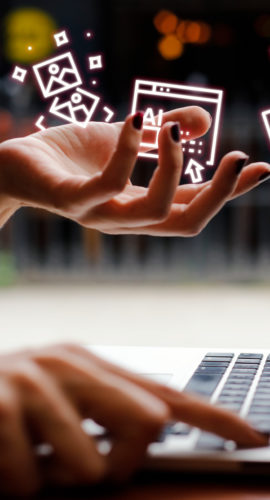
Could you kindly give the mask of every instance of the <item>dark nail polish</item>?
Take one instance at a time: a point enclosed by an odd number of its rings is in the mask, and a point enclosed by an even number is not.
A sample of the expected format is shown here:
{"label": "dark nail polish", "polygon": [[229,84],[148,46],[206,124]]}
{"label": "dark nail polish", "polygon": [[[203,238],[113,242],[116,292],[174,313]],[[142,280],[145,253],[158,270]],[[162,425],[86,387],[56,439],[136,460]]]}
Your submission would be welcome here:
{"label": "dark nail polish", "polygon": [[135,129],[140,130],[141,130],[143,123],[143,116],[144,116],[143,112],[138,112],[134,115],[133,120],[133,125]]}
{"label": "dark nail polish", "polygon": [[264,181],[268,179],[270,179],[270,172],[266,172],[264,173],[259,177],[258,181],[260,182]]}
{"label": "dark nail polish", "polygon": [[243,158],[239,158],[236,162],[236,173],[239,174],[241,173],[242,169],[246,166],[249,159],[249,157],[247,156]]}
{"label": "dark nail polish", "polygon": [[174,124],[171,128],[171,135],[172,139],[176,142],[179,142],[180,140],[180,129],[179,124],[175,123],[177,124]]}

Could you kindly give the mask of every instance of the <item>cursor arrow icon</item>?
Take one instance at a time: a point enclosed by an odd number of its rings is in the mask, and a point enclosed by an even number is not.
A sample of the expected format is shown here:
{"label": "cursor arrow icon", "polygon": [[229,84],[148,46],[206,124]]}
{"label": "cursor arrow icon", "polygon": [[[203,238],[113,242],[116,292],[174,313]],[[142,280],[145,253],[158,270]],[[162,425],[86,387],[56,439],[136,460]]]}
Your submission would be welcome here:
{"label": "cursor arrow icon", "polygon": [[205,169],[204,168],[201,164],[196,161],[192,159],[191,158],[186,169],[184,173],[187,175],[191,175],[190,176],[192,183],[197,183],[202,181],[203,180],[202,178],[201,171]]}

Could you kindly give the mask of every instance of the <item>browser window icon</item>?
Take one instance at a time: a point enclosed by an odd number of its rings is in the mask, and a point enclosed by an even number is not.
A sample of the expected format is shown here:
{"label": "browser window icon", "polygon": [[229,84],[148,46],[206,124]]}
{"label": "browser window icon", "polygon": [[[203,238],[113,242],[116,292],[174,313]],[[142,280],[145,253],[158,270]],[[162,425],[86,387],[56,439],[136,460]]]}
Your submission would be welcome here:
{"label": "browser window icon", "polygon": [[155,81],[141,80],[136,80],[134,89],[132,105],[132,114],[139,110],[144,111],[144,129],[149,131],[149,139],[140,145],[146,147],[151,150],[147,152],[141,151],[138,156],[149,158],[158,158],[158,136],[161,125],[163,113],[176,108],[194,105],[200,106],[207,110],[212,116],[212,126],[205,136],[196,140],[189,140],[190,130],[181,130],[182,138],[182,146],[185,158],[184,170],[184,174],[189,182],[201,182],[206,177],[205,172],[208,167],[214,167],[215,163],[223,100],[223,90]]}

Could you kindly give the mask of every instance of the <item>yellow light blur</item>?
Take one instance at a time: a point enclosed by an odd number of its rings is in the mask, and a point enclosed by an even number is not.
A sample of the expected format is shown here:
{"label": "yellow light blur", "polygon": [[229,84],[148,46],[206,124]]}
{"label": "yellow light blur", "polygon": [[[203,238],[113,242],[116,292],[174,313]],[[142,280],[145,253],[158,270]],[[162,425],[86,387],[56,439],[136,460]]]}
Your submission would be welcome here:
{"label": "yellow light blur", "polygon": [[6,57],[13,62],[30,63],[43,58],[50,54],[53,49],[53,40],[52,36],[56,29],[56,24],[53,18],[47,13],[39,9],[33,8],[21,8],[12,11],[8,14],[5,20],[5,48],[4,46]]}
{"label": "yellow light blur", "polygon": [[154,20],[154,24],[156,28],[160,33],[165,35],[167,34],[171,34],[175,31],[177,26],[178,20],[177,16],[173,13],[169,11],[165,10],[161,10],[155,17]]}
{"label": "yellow light blur", "polygon": [[159,51],[163,58],[167,60],[171,60],[179,58],[182,54],[184,49],[184,47],[181,41],[174,35],[167,35],[162,38],[159,42],[158,47]]}

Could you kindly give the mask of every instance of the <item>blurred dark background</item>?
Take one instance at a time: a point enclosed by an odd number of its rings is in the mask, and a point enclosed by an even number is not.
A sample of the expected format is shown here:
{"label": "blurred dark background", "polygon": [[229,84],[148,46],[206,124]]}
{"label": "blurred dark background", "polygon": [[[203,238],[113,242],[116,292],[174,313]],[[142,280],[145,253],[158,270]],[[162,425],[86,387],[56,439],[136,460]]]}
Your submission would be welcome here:
{"label": "blurred dark background", "polygon": [[[53,29],[68,29],[72,40],[72,48],[81,65],[85,65],[85,55],[102,51],[106,62],[104,71],[97,73],[98,90],[116,111],[116,120],[122,119],[130,110],[134,78],[138,77],[216,87],[225,89],[225,104],[218,157],[232,149],[240,149],[249,154],[252,160],[270,161],[270,145],[260,120],[260,110],[270,107],[270,1],[192,0],[188,2],[153,0],[128,0],[50,1],[35,2],[14,1],[1,3],[0,105],[1,109],[0,132],[2,140],[36,131],[33,126],[35,117],[45,108],[30,78],[24,86],[11,82],[9,76],[15,63],[32,64],[31,56],[20,52],[17,45],[38,42],[43,57],[54,53],[48,42],[48,32]],[[203,233],[194,239],[168,238],[155,238],[143,236],[107,236],[92,230],[86,230],[71,222],[42,212],[25,209],[18,212],[0,233],[0,282],[4,284],[19,279],[64,279],[73,277],[86,280],[107,279],[174,280],[179,281],[208,279],[213,280],[268,280],[270,276],[270,183],[266,183],[247,195],[228,204]],[[146,185],[156,163],[139,159],[133,179],[141,185]],[[37,24],[18,11],[23,8],[39,9],[45,14],[44,23]],[[83,33],[90,29],[95,35],[90,42],[85,40]],[[13,47],[11,39],[18,41]]]}

